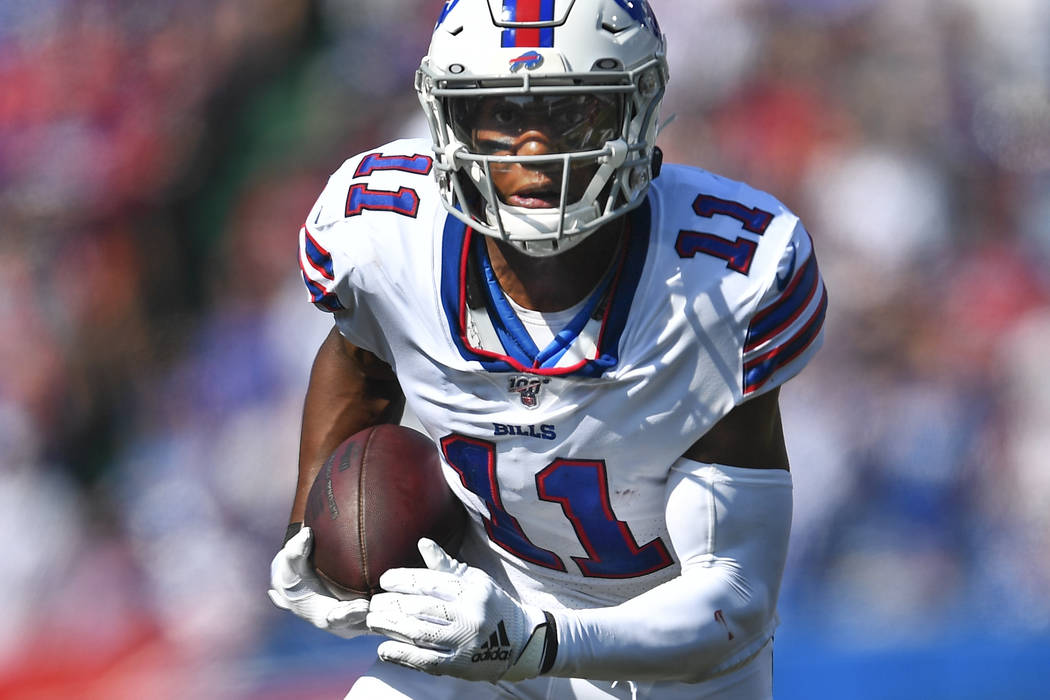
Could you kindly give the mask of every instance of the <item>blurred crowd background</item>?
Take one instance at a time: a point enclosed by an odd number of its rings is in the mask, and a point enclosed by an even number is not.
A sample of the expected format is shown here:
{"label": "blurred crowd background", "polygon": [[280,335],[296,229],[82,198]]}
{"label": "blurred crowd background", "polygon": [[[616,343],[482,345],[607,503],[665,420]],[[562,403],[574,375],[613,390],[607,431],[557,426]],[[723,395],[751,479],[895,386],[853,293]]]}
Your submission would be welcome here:
{"label": "blurred crowd background", "polygon": [[[337,698],[368,661],[373,638],[342,643],[273,608],[266,595],[269,561],[281,541],[294,484],[299,415],[310,360],[330,321],[307,302],[295,259],[297,229],[328,176],[347,156],[397,137],[425,134],[411,83],[442,0],[0,0],[0,532],[0,698]],[[777,640],[777,697],[1040,697],[1050,654],[1050,264],[1050,4],[1037,0],[651,0],[669,38],[672,77],[660,142],[669,160],[697,165],[771,191],[802,216],[814,238],[831,296],[825,346],[812,366],[782,393],[796,489],[796,513]]]}

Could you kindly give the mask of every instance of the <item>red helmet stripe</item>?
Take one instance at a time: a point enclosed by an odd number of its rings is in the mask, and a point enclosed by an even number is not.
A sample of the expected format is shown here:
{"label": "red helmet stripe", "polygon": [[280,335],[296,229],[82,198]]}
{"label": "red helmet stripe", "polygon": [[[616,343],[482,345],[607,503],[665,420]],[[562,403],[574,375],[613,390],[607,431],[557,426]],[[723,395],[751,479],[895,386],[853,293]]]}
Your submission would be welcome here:
{"label": "red helmet stripe", "polygon": [[[554,10],[555,0],[504,0],[504,17],[508,20],[514,22],[548,22],[554,20]],[[502,47],[553,47],[554,27],[545,28],[525,28],[505,29],[502,36]]]}

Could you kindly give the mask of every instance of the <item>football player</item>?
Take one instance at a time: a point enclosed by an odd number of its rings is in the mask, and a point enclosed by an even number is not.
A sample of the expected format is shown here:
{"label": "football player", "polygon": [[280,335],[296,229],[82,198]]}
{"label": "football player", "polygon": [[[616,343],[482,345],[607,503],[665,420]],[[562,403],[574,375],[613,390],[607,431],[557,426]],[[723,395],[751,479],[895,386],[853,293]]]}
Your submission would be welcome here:
{"label": "football player", "polygon": [[[699,169],[662,163],[655,141],[668,72],[663,33],[644,0],[447,0],[415,81],[433,139],[397,141],[350,158],[331,178],[300,231],[300,265],[312,302],[334,316],[334,328],[317,353],[307,391],[297,487],[286,544],[273,560],[270,596],[276,604],[344,638],[370,632],[385,635],[375,665],[354,684],[348,698],[770,698],[772,691],[772,641],[791,518],[792,488],[778,405],[778,388],[806,365],[820,345],[827,299],[809,236],[795,215],[769,194]],[[441,451],[446,480],[471,514],[470,528],[456,559],[426,539],[419,544],[428,568],[389,570],[372,600],[337,601],[318,581],[307,562],[312,533],[301,525],[307,493],[320,466],[341,440],[371,424],[398,420],[406,403]]]}

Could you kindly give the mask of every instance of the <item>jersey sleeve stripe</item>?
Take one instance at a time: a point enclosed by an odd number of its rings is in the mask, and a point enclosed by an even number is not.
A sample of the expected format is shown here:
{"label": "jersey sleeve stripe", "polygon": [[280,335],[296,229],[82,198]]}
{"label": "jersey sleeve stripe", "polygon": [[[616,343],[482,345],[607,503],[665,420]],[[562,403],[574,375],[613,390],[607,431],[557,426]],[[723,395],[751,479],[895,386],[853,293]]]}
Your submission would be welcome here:
{"label": "jersey sleeve stripe", "polygon": [[315,302],[315,306],[324,311],[332,313],[345,310],[345,307],[332,295],[327,295],[322,300]]}
{"label": "jersey sleeve stripe", "polygon": [[316,268],[305,254],[301,252],[299,258],[299,266],[304,279],[312,294],[323,294],[330,291],[329,282],[335,280],[330,280],[319,274]]}
{"label": "jersey sleeve stripe", "polygon": [[309,278],[309,277],[304,269],[302,273],[304,281],[310,296],[310,301],[323,310],[331,312],[343,310],[345,309],[334,292],[330,292]]}
{"label": "jersey sleeve stripe", "polygon": [[755,349],[792,325],[810,304],[821,285],[820,277],[815,258],[811,255],[779,297],[771,304],[756,314],[749,327],[745,344],[745,352]]}
{"label": "jersey sleeve stripe", "polygon": [[325,278],[334,281],[334,272],[331,254],[326,250],[313,238],[306,226],[301,228],[301,243],[304,256],[307,262]]}
{"label": "jersey sleeve stripe", "polygon": [[780,369],[786,366],[806,351],[821,334],[826,314],[828,300],[826,290],[822,286],[820,302],[816,312],[800,330],[786,342],[745,363],[743,368],[744,376],[744,384],[743,391],[745,395],[754,392],[763,385]]}
{"label": "jersey sleeve stripe", "polygon": [[324,311],[333,312],[343,310],[343,306],[327,282],[334,282],[334,271],[332,259],[330,253],[317,243],[304,225],[300,230],[300,246],[299,265],[304,282],[309,294],[310,301]]}

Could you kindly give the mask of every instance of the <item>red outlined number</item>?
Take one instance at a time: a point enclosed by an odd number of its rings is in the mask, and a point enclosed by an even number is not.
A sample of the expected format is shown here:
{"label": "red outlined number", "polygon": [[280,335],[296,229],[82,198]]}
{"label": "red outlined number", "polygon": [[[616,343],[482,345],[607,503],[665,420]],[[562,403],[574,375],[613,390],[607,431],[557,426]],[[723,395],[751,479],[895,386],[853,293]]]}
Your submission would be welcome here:
{"label": "red outlined number", "polygon": [[504,509],[496,476],[496,449],[493,443],[453,434],[441,439],[441,448],[446,461],[460,476],[462,484],[486,504],[490,517],[483,518],[487,533],[491,540],[509,552],[522,559],[558,571],[566,571],[564,563],[555,553],[537,546],[528,539],[517,520]]}
{"label": "red outlined number", "polygon": [[[559,504],[588,557],[571,557],[583,576],[595,578],[629,578],[645,575],[669,566],[674,561],[660,537],[640,546],[626,523],[617,519],[611,507],[605,461],[599,460],[578,460],[556,459],[536,475],[537,496],[541,500]],[[492,541],[521,559],[559,571],[567,571],[562,557],[531,542],[517,520],[504,509],[497,484],[496,449],[494,443],[453,434],[442,439],[441,448],[447,462],[460,476],[462,484],[486,504],[489,514],[484,520],[487,533]]]}
{"label": "red outlined number", "polygon": [[753,241],[739,237],[732,241],[708,233],[685,230],[681,230],[676,243],[676,250],[681,258],[693,258],[697,253],[701,253],[725,260],[728,268],[745,275],[749,273],[750,267],[758,244]]}
{"label": "red outlined number", "polygon": [[429,156],[417,154],[412,156],[384,156],[378,153],[372,153],[363,157],[355,171],[354,178],[366,177],[377,171],[388,171],[392,170],[422,175],[430,174],[433,162]]}
{"label": "red outlined number", "polygon": [[[373,189],[362,183],[355,183],[349,188],[344,215],[350,217],[359,215],[366,211],[390,212],[414,218],[418,215],[419,197],[415,189],[403,186],[396,191]],[[365,178],[379,171],[396,171],[422,175],[429,174],[432,167],[432,159],[428,156],[418,154],[411,156],[384,156],[374,152],[363,157],[354,174],[355,178]]]}
{"label": "red outlined number", "polygon": [[[727,261],[727,268],[745,275],[749,274],[750,269],[757,247],[756,241],[741,237],[731,240],[710,233],[690,230],[681,230],[676,241],[676,250],[681,258],[693,258],[698,252]],[[704,218],[712,218],[716,216],[727,216],[739,222],[744,231],[762,236],[774,218],[773,213],[754,207],[748,207],[738,202],[700,193],[694,201],[692,207],[697,216]]]}
{"label": "red outlined number", "polygon": [[645,575],[669,566],[673,561],[662,540],[657,538],[640,547],[626,523],[616,518],[610,503],[606,465],[603,460],[573,460],[557,459],[535,476],[540,500],[559,503],[589,557],[571,557],[585,576],[600,578],[629,578]]}
{"label": "red outlined number", "polygon": [[738,202],[715,197],[709,195],[701,194],[694,200],[693,209],[698,216],[705,218],[711,218],[717,215],[724,215],[738,220],[746,231],[762,235],[768,227],[773,218],[773,214],[755,207],[749,208]]}
{"label": "red outlined number", "polygon": [[400,187],[397,192],[369,189],[364,183],[351,185],[348,195],[345,213],[347,217],[358,216],[366,210],[391,212],[415,218],[418,212],[419,198],[415,190],[407,187]]}

